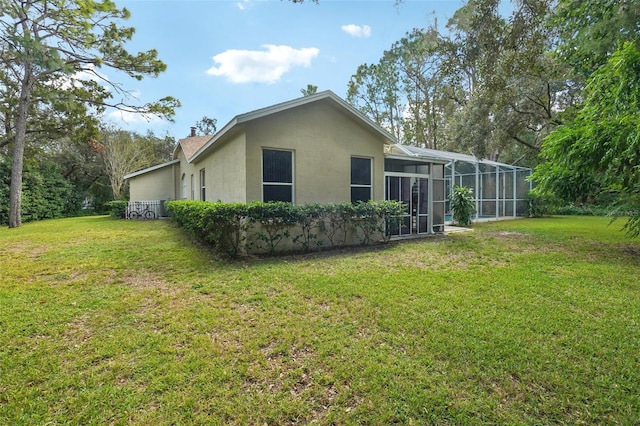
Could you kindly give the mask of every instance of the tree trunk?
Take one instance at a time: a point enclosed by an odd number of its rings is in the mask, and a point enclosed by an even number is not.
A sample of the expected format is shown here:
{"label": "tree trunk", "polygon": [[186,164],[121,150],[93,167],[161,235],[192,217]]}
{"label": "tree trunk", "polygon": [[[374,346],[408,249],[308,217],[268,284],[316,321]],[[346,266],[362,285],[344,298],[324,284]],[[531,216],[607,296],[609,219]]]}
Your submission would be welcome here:
{"label": "tree trunk", "polygon": [[21,89],[15,126],[15,133],[10,190],[9,228],[15,228],[21,226],[21,206],[22,188],[23,166],[24,154],[26,139],[26,131],[29,105],[33,79],[32,72],[32,66],[29,64],[25,64],[24,77],[21,85]]}

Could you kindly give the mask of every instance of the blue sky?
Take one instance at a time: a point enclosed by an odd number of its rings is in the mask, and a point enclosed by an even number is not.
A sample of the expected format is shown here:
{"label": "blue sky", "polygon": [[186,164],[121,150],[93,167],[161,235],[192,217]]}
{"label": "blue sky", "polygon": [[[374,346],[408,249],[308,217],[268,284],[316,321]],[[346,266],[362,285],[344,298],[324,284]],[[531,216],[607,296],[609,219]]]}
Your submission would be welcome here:
{"label": "blue sky", "polygon": [[414,28],[427,28],[437,16],[440,29],[464,2],[456,0],[406,0],[397,6],[394,0],[366,0],[358,1],[320,0],[319,4],[308,2],[298,5],[285,0],[119,0],[116,5],[128,8],[132,16],[126,24],[137,28],[132,41],[126,46],[132,52],[157,48],[161,60],[167,64],[167,71],[157,78],[146,78],[140,82],[101,71],[134,93],[140,102],[149,102],[165,96],[175,96],[183,105],[177,110],[173,123],[130,117],[117,113],[110,116],[120,127],[143,133],[150,129],[160,136],[168,134],[179,139],[187,136],[192,125],[204,116],[217,119],[219,129],[236,115],[299,97],[301,89],[310,84],[318,86],[318,91],[331,90],[342,97],[346,96],[347,83],[359,65],[378,61],[386,49]]}

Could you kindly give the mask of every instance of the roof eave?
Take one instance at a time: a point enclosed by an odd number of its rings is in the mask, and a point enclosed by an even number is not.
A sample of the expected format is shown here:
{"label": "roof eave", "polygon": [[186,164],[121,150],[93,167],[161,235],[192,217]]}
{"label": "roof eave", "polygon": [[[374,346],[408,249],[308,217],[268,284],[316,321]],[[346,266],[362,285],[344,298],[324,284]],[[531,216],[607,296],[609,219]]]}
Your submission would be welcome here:
{"label": "roof eave", "polygon": [[237,117],[234,117],[231,121],[226,124],[221,130],[211,137],[212,138],[207,142],[200,148],[189,158],[187,158],[187,163],[192,163],[201,153],[206,151],[209,147],[213,145],[226,134],[232,130],[238,123]]}
{"label": "roof eave", "polygon": [[141,170],[125,175],[124,175],[123,179],[127,179],[141,175],[147,173],[175,164],[177,164],[180,162],[178,159],[174,159],[174,160],[150,167]]}
{"label": "roof eave", "polygon": [[390,133],[378,125],[365,115],[331,91],[327,90],[311,95],[298,98],[236,116],[229,122],[204,145],[189,158],[187,162],[191,163],[200,155],[207,150],[235,127],[241,124],[270,115],[324,99],[330,99],[339,105],[373,130],[389,141],[396,143],[395,137]]}

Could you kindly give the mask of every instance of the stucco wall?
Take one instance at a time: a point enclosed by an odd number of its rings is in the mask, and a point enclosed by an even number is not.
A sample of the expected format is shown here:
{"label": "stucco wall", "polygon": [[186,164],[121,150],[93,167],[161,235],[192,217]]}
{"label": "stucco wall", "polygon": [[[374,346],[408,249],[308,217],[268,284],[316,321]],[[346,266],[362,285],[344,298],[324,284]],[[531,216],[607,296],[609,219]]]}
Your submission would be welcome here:
{"label": "stucco wall", "polygon": [[216,142],[211,151],[206,155],[202,155],[200,160],[187,166],[188,173],[194,173],[197,188],[196,193],[196,199],[200,199],[199,194],[199,173],[201,169],[205,168],[206,196],[206,201],[241,202],[246,202],[246,173],[245,160],[246,146],[244,132],[238,132],[230,138]]}
{"label": "stucco wall", "polygon": [[380,134],[365,126],[330,102],[316,102],[292,109],[246,123],[247,147],[247,201],[262,200],[261,175],[262,148],[274,148],[294,150],[294,200],[295,204],[349,202],[351,198],[350,185],[351,156],[359,156],[373,159],[373,196],[375,200],[384,200],[384,166],[383,145],[388,142]]}
{"label": "stucco wall", "polygon": [[137,201],[162,200],[176,199],[175,184],[175,177],[179,172],[179,164],[172,164],[166,166],[129,179],[130,191],[130,201]]}

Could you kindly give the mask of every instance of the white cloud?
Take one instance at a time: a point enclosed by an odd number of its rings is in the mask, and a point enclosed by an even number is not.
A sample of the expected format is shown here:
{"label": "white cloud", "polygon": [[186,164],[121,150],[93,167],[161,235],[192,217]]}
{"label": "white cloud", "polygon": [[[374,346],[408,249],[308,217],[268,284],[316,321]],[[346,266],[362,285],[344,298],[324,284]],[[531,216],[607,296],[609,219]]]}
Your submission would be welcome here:
{"label": "white cloud", "polygon": [[106,117],[112,121],[117,123],[132,124],[160,124],[166,122],[161,118],[152,114],[148,114],[136,113],[131,111],[121,110],[114,110],[105,115]]}
{"label": "white cloud", "polygon": [[250,2],[250,0],[241,0],[243,1],[238,1],[236,4],[237,8],[242,11],[246,10],[246,9]]}
{"label": "white cloud", "polygon": [[371,27],[367,25],[362,26],[353,24],[343,25],[341,28],[341,30],[354,37],[367,38],[371,36]]}
{"label": "white cloud", "polygon": [[110,78],[96,70],[95,66],[90,64],[84,70],[78,71],[70,75],[62,75],[52,81],[45,82],[45,84],[51,85],[61,90],[68,90],[81,87],[81,81],[93,81],[99,83],[105,83],[101,86],[109,91],[108,83]]}
{"label": "white cloud", "polygon": [[294,66],[310,67],[312,59],[318,56],[320,50],[316,48],[306,48],[296,49],[289,46],[279,45],[264,45],[265,51],[235,50],[228,50],[213,57],[214,62],[218,64],[207,70],[207,74],[217,76],[223,76],[233,83],[246,83],[255,82],[272,84],[276,82]]}

